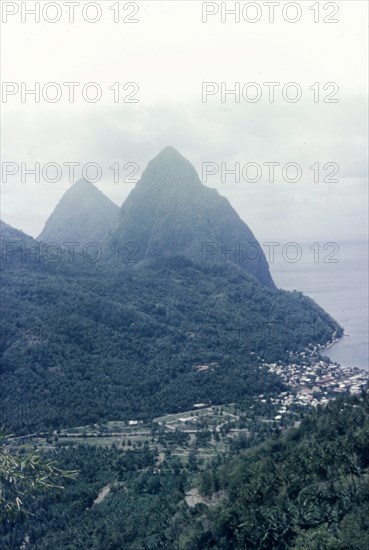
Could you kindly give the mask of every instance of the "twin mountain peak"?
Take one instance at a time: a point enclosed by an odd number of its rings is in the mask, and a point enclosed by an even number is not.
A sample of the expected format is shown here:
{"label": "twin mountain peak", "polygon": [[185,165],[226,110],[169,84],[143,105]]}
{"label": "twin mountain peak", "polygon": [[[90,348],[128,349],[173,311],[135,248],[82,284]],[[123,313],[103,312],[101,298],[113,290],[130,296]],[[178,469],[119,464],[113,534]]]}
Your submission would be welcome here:
{"label": "twin mountain peak", "polygon": [[[85,244],[89,242],[136,243],[141,260],[173,255],[180,255],[204,262],[204,252],[207,261],[214,261],[215,257],[220,261],[222,246],[227,248],[226,260],[236,263],[266,286],[274,288],[267,261],[251,230],[240,218],[227,199],[219,195],[217,191],[202,184],[193,165],[172,147],[166,147],[149,163],[140,180],[120,208],[109,199],[93,184],[81,178],[67,190],[48,219],[37,240],[48,242],[76,242]],[[241,249],[240,253],[232,253],[236,243]],[[249,247],[250,253],[243,253]]]}

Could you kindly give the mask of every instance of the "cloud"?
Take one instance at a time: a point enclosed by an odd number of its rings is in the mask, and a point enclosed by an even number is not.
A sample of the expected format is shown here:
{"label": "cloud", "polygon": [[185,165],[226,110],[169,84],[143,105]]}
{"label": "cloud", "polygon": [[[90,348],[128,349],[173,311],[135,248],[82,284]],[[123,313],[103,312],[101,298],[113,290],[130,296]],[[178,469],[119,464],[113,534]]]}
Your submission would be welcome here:
{"label": "cloud", "polygon": [[[103,100],[95,104],[62,101],[56,104],[10,101],[4,106],[2,161],[33,164],[77,162],[82,166],[94,162],[102,166],[102,177],[97,186],[119,206],[134,185],[124,180],[129,173],[126,163],[136,163],[141,173],[148,161],[167,145],[173,145],[194,164],[201,176],[203,162],[225,163],[226,167],[253,162],[263,167],[263,177],[258,183],[236,182],[230,177],[222,184],[220,172],[206,183],[224,194],[261,240],[277,235],[281,238],[342,238],[364,235],[367,221],[367,129],[366,82],[364,74],[367,6],[360,1],[347,11],[347,2],[340,3],[340,25],[311,24],[309,10],[301,24],[291,25],[278,21],[272,25],[262,20],[261,25],[223,24],[214,19],[208,26],[201,23],[201,3],[176,2],[174,6],[169,3],[147,2],[140,4],[140,25],[112,25],[108,9],[101,24],[22,24],[16,21],[4,26],[3,80],[26,81],[99,81],[105,93]],[[55,205],[69,185],[67,169],[59,183],[20,181],[19,173],[2,186],[2,215],[6,221],[36,236]],[[284,102],[278,93],[274,103],[268,103],[263,85],[263,96],[258,103],[220,101],[219,94],[202,103],[201,90],[204,81],[245,83],[255,81],[299,82],[304,90],[303,99],[297,103]],[[140,103],[114,103],[108,90],[114,81],[136,81],[140,83]],[[278,168],[274,184],[266,181],[265,162],[298,163],[302,169],[301,181],[295,183],[285,182]],[[320,180],[330,172],[324,167],[329,161],[339,164],[339,183],[313,183],[312,165],[319,162]],[[339,103],[324,103],[323,85],[333,81],[340,83]],[[321,94],[319,103],[314,103],[310,85],[319,82]],[[119,162],[122,181],[114,183],[111,165]]]}

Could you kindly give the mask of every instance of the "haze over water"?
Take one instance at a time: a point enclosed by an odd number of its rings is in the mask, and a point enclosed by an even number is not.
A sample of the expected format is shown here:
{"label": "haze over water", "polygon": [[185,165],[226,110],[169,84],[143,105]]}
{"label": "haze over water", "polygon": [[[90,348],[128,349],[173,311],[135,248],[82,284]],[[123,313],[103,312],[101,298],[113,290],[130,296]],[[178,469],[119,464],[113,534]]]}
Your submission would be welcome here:
{"label": "haze over water", "polygon": [[337,263],[328,263],[324,260],[333,249],[323,250],[323,243],[320,244],[320,257],[318,262],[314,263],[314,251],[309,249],[313,243],[301,244],[302,254],[301,261],[294,263],[290,263],[284,260],[281,253],[276,250],[275,261],[270,263],[271,273],[278,287],[288,290],[299,290],[313,299],[344,327],[345,335],[339,342],[328,349],[326,353],[330,358],[343,366],[351,366],[369,370],[368,350],[369,346],[368,329],[369,322],[368,315],[368,241],[363,241],[337,243],[340,249],[331,259],[338,259]]}

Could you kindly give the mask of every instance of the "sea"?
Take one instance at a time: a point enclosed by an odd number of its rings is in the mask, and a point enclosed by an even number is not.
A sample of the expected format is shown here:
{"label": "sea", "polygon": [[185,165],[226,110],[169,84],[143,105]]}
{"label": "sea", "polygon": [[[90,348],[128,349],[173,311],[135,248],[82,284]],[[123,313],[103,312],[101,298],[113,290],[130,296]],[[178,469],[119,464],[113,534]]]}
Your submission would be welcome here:
{"label": "sea", "polygon": [[355,242],[325,243],[313,242],[288,246],[282,244],[274,249],[274,257],[263,247],[268,259],[272,276],[277,286],[287,290],[298,290],[309,296],[329,313],[344,329],[344,337],[324,352],[329,358],[343,366],[357,367],[364,370],[369,371],[369,328],[368,306],[369,302],[368,293],[368,241],[355,241]]}

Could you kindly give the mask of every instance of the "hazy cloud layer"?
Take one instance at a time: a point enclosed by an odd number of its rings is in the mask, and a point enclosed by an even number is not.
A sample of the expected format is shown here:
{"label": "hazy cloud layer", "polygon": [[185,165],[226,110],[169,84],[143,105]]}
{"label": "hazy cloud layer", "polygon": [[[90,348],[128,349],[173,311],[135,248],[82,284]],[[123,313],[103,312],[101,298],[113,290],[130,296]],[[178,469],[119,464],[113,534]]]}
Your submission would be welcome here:
{"label": "hazy cloud layer", "polygon": [[[308,19],[292,26],[278,20],[274,25],[263,21],[254,25],[223,23],[214,19],[208,24],[201,23],[201,2],[154,2],[140,2],[140,23],[133,25],[117,25],[106,19],[95,25],[85,23],[23,24],[16,20],[3,25],[3,80],[18,82],[98,82],[104,91],[103,100],[93,105],[80,100],[71,104],[64,99],[55,104],[22,102],[15,96],[3,105],[2,162],[34,164],[78,162],[82,165],[92,161],[102,166],[103,175],[97,186],[119,206],[133,187],[133,183],[114,183],[111,167],[117,161],[122,167],[129,162],[136,163],[140,170],[166,145],[173,145],[196,166],[201,178],[203,162],[224,163],[230,169],[236,164],[279,162],[281,166],[290,162],[297,162],[302,168],[301,181],[294,183],[284,181],[277,167],[275,183],[269,183],[265,167],[260,182],[235,181],[231,175],[222,183],[220,173],[208,178],[207,184],[225,195],[261,241],[280,239],[298,240],[325,239],[337,240],[365,235],[367,230],[367,178],[366,35],[367,7],[364,2],[340,2],[340,23],[332,25],[315,25]],[[66,169],[60,182],[34,182],[30,175],[23,184],[18,173],[2,186],[2,217],[9,223],[33,235],[40,232],[47,217],[69,184]],[[288,103],[277,93],[275,103],[268,103],[265,87],[261,100],[255,103],[236,102],[230,97],[222,104],[219,93],[202,103],[201,90],[203,81],[229,84],[255,82],[297,82],[303,89],[303,99],[296,103]],[[119,81],[140,83],[139,104],[115,104],[108,86]],[[339,83],[339,103],[314,103],[309,87],[314,84]],[[338,183],[314,183],[311,165],[320,163],[321,169],[328,161],[339,164]]]}

